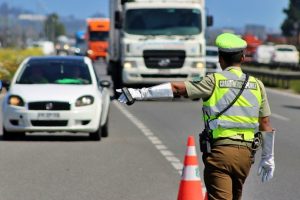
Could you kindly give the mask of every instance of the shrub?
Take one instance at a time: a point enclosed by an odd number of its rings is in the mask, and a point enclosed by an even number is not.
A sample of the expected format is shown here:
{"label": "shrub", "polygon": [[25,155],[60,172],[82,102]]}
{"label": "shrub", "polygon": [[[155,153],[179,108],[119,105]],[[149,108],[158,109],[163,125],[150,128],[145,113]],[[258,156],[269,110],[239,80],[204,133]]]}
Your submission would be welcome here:
{"label": "shrub", "polygon": [[298,93],[300,93],[300,80],[293,80],[292,82],[291,80],[290,86],[292,90]]}
{"label": "shrub", "polygon": [[21,49],[23,50],[17,49],[0,49],[0,66],[1,70],[0,71],[0,79],[11,79],[18,67],[21,62],[26,58],[30,56],[39,56],[43,54],[41,49],[39,48],[30,48],[26,49]]}

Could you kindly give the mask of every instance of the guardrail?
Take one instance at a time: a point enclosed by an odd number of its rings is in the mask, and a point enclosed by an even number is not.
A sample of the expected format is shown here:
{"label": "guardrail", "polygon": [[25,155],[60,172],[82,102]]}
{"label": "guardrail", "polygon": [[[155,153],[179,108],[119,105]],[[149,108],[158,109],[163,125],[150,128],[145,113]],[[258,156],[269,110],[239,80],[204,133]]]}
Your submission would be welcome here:
{"label": "guardrail", "polygon": [[290,71],[275,70],[267,69],[260,69],[256,67],[252,67],[244,66],[242,68],[244,72],[254,76],[258,78],[264,82],[272,86],[281,86],[281,87],[286,89],[290,88],[290,81],[293,80],[300,80],[300,72]]}

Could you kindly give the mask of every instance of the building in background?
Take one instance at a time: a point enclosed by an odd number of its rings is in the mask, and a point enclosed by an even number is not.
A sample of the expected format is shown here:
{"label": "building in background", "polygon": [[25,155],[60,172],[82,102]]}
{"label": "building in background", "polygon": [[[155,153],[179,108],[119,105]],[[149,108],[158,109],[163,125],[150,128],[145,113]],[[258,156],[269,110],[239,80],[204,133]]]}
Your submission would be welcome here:
{"label": "building in background", "polygon": [[250,34],[256,36],[259,40],[263,41],[266,40],[267,36],[267,35],[266,27],[265,26],[252,24],[249,24],[245,26],[245,28],[244,33],[246,34]]}

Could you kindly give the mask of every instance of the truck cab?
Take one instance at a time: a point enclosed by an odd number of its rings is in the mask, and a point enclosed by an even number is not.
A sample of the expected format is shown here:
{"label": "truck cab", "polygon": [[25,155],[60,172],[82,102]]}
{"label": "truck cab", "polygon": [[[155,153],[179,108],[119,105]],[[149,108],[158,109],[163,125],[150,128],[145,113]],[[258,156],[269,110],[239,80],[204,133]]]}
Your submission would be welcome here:
{"label": "truck cab", "polygon": [[111,1],[111,6],[110,15],[111,25],[109,53],[109,66],[114,83],[119,87],[126,85],[157,84],[172,81],[184,81],[188,79],[200,78],[205,76],[205,33],[206,23],[204,2],[200,0],[158,0],[154,2],[149,0],[136,0],[134,1]]}
{"label": "truck cab", "polygon": [[87,47],[88,45],[87,53],[88,57],[89,57],[94,61],[100,58],[101,58],[105,59],[107,55],[108,43],[108,42],[110,23],[109,19],[105,18],[91,18],[87,19],[87,36],[86,34],[87,41]]}

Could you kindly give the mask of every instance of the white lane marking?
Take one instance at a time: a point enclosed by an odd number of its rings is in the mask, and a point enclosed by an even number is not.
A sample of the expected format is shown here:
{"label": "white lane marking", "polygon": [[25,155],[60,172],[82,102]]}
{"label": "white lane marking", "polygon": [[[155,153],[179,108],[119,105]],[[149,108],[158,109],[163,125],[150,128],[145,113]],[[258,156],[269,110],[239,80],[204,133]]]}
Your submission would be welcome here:
{"label": "white lane marking", "polygon": [[273,93],[276,94],[283,96],[286,96],[300,99],[300,95],[290,93],[283,90],[276,90],[274,89],[266,88],[267,92]]}
{"label": "white lane marking", "polygon": [[271,116],[272,117],[285,121],[289,121],[290,119],[281,115],[274,113],[272,113]]}
{"label": "white lane marking", "polygon": [[[137,126],[140,130],[159,151],[164,157],[168,162],[170,162],[174,169],[181,175],[182,175],[183,165],[180,161],[174,154],[174,153],[167,148],[157,136],[138,119],[132,114],[122,105],[116,101],[112,101],[115,105],[132,123]],[[207,191],[203,183],[202,189],[204,194]]]}

